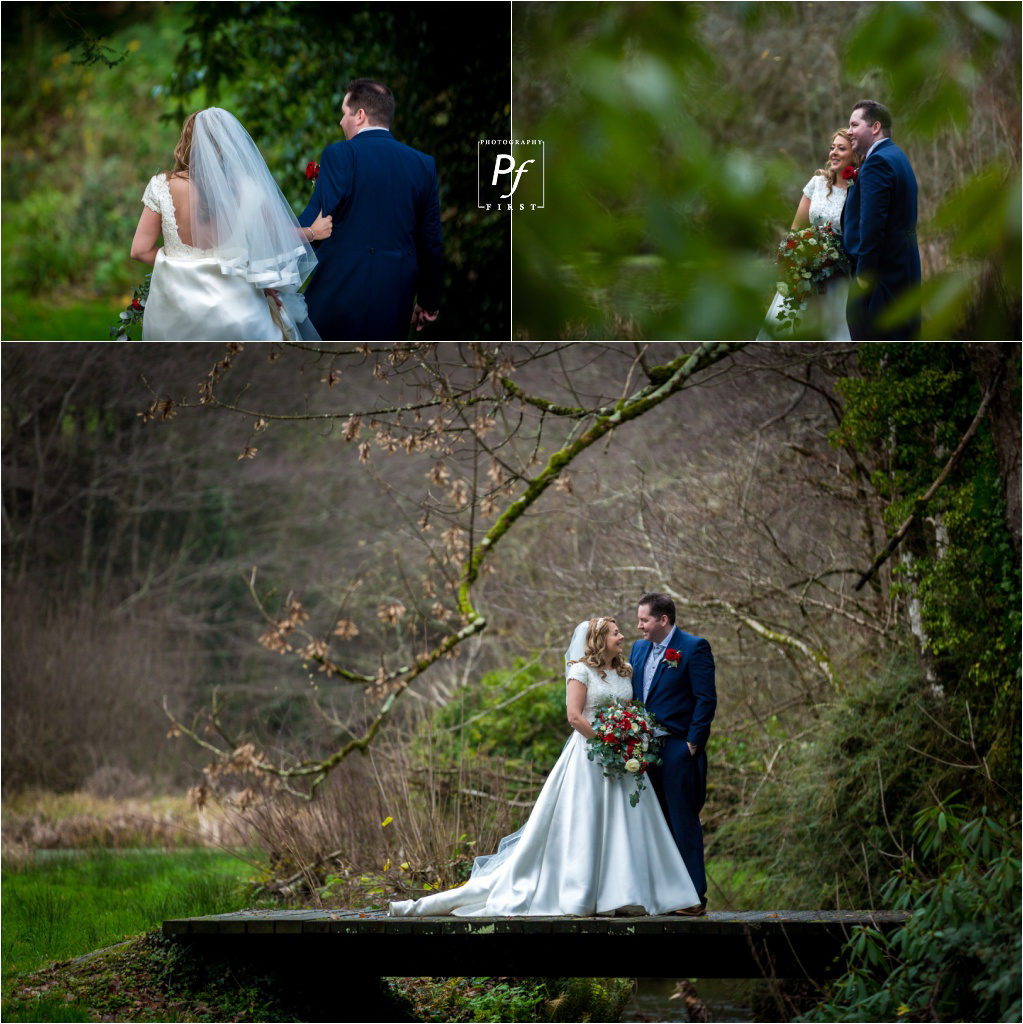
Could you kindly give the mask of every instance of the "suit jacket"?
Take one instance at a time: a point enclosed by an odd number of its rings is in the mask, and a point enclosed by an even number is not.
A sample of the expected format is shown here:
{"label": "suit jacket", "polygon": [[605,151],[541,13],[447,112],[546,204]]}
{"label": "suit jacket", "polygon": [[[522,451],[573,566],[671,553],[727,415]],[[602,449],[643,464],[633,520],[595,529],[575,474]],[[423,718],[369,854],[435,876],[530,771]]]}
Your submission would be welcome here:
{"label": "suit jacket", "polygon": [[[854,276],[867,277],[874,282],[871,290],[860,302],[862,307],[850,316],[863,322],[863,337],[878,336],[880,332],[874,326],[879,314],[903,292],[920,284],[921,272],[916,233],[917,215],[917,182],[907,156],[888,138],[879,142],[860,168],[856,182],[849,188],[842,216],[843,242],[851,261]],[[919,325],[919,314],[888,332],[896,337],[909,336]]]}
{"label": "suit jacket", "polygon": [[[710,645],[706,640],[684,632],[674,627],[668,638],[666,650],[675,649],[681,656],[677,667],[670,666],[663,658],[657,668],[645,703],[647,708],[668,731],[701,748],[706,746],[716,707],[715,668]],[[644,667],[654,645],[644,639],[636,642],[631,649],[629,661],[633,668],[633,692],[636,700],[642,700]]]}
{"label": "suit jacket", "polygon": [[439,309],[442,266],[442,250],[437,173],[434,159],[395,140],[388,130],[362,131],[351,139],[328,145],[322,153],[318,178],[309,204],[298,220],[302,226],[310,226],[319,211],[333,216],[332,236],[316,244],[318,265],[305,291],[310,318],[323,340],[405,340],[415,300],[430,313]]}

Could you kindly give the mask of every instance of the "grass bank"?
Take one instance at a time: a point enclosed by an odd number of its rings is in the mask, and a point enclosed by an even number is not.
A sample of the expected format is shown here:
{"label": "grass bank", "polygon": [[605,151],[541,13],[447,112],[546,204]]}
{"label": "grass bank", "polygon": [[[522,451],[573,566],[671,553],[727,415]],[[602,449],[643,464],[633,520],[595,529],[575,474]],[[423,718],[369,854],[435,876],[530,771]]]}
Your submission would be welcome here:
{"label": "grass bank", "polygon": [[130,299],[130,289],[125,295],[107,299],[72,302],[65,305],[15,292],[5,296],[0,319],[0,336],[6,341],[54,340],[59,341],[111,341],[110,329],[117,320],[118,314]]}
{"label": "grass bank", "polygon": [[254,873],[253,868],[230,854],[204,849],[178,851],[38,851],[33,860],[2,868],[2,964],[4,975],[32,971],[49,961],[70,959],[143,933],[167,917],[221,913],[247,906],[246,883]]}

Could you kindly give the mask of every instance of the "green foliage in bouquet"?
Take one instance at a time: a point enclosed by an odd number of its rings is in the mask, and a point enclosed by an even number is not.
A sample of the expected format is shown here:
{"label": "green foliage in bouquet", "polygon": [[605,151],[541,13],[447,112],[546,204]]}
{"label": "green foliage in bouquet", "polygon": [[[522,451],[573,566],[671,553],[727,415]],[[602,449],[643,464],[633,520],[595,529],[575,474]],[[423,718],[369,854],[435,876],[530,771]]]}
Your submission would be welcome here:
{"label": "green foliage in bouquet", "polygon": [[137,328],[141,337],[143,318],[151,283],[152,274],[148,273],[141,284],[135,286],[133,296],[126,309],[119,314],[119,320],[110,329],[110,336],[120,341],[132,340],[128,334],[129,329]]}

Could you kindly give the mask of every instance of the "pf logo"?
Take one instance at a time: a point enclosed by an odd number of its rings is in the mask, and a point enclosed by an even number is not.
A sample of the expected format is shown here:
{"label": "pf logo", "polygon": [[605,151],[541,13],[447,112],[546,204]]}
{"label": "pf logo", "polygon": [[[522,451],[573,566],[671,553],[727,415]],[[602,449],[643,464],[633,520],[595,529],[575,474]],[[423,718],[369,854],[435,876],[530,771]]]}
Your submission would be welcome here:
{"label": "pf logo", "polygon": [[542,209],[544,204],[544,143],[540,140],[483,139],[478,142],[478,208],[487,211],[521,211]]}
{"label": "pf logo", "polygon": [[524,160],[516,169],[514,157],[509,154],[497,154],[492,182],[493,187],[497,185],[499,177],[506,173],[510,175],[514,172],[514,179],[509,193],[503,195],[499,198],[506,199],[514,195],[519,183],[520,176],[529,169],[529,165],[537,163],[535,159]]}

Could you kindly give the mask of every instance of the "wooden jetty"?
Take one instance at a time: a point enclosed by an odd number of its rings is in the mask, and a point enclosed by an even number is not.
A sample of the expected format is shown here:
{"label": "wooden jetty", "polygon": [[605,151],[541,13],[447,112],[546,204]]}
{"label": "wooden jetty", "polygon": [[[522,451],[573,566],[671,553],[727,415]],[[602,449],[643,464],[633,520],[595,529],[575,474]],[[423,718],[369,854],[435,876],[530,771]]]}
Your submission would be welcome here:
{"label": "wooden jetty", "polygon": [[661,916],[469,918],[449,917],[389,918],[381,911],[319,910],[249,910],[219,915],[164,921],[162,934],[218,957],[300,958],[381,976],[522,976],[746,978],[750,977],[823,978],[843,970],[842,948],[857,926],[891,931],[906,921],[906,913],[873,911],[711,911],[704,917]]}

